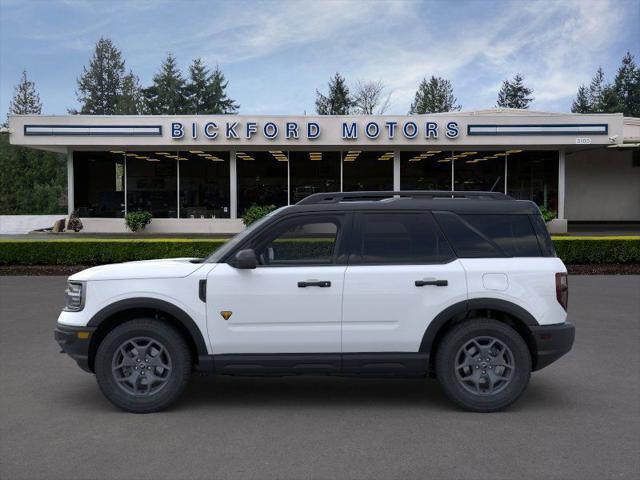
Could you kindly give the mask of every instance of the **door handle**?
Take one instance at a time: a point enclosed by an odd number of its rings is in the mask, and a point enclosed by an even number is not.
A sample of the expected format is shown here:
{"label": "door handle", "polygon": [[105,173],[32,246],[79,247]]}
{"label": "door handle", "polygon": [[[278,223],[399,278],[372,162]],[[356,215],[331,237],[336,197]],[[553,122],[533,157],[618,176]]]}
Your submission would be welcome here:
{"label": "door handle", "polygon": [[437,286],[439,287],[448,286],[448,281],[446,280],[437,280],[433,279],[435,280],[417,280],[415,281],[415,285],[416,287],[429,286]]}
{"label": "door handle", "polygon": [[331,282],[329,281],[307,280],[309,281],[302,281],[298,282],[298,287],[300,288],[304,288],[313,286],[317,287],[326,288],[331,286]]}

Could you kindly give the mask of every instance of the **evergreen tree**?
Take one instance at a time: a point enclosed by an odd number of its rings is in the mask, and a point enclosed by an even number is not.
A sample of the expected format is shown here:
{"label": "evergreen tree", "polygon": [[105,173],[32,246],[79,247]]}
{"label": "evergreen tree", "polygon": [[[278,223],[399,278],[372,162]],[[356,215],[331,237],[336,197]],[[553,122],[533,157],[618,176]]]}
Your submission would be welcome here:
{"label": "evergreen tree", "polygon": [[96,45],[95,50],[88,67],[83,67],[83,73],[77,81],[78,85],[77,98],[81,105],[80,113],[85,114],[112,115],[117,113],[117,106],[122,87],[122,82],[125,75],[125,64],[120,50],[116,48],[112,41],[107,38],[100,38]]}
{"label": "evergreen tree", "polygon": [[346,115],[350,113],[354,105],[354,101],[351,97],[345,79],[337,72],[334,77],[329,80],[329,91],[327,97],[316,89],[316,110],[319,115]]}
{"label": "evergreen tree", "polygon": [[605,80],[604,72],[600,65],[597,70],[589,85],[589,95],[590,113],[600,113],[604,112],[604,93],[607,86]]}
{"label": "evergreen tree", "polygon": [[621,65],[618,70],[613,86],[622,111],[625,116],[629,116],[640,117],[640,70],[636,65],[633,55],[629,52],[623,57]]}
{"label": "evergreen tree", "polygon": [[204,64],[201,59],[195,59],[189,69],[190,79],[185,89],[190,113],[197,114],[236,114],[239,107],[233,100],[228,98],[225,92],[228,84],[223,73],[217,65],[211,74]]}
{"label": "evergreen tree", "polygon": [[516,74],[512,81],[506,80],[503,82],[502,87],[498,94],[497,106],[504,108],[527,109],[534,98],[530,96],[533,92],[533,90],[525,86],[523,81],[524,79],[520,74]]}
{"label": "evergreen tree", "polygon": [[457,100],[453,93],[453,88],[450,81],[440,77],[431,76],[429,80],[425,78],[421,81],[410,109],[409,114],[422,114],[443,112],[456,111],[460,110],[461,106],[456,104]]}
{"label": "evergreen tree", "polygon": [[591,113],[591,105],[590,101],[589,92],[585,86],[581,85],[578,90],[576,98],[572,103],[571,112],[574,113]]}
{"label": "evergreen tree", "polygon": [[186,84],[178,67],[175,58],[170,52],[163,62],[160,71],[153,78],[153,85],[143,91],[146,101],[147,110],[152,114],[165,114],[170,115],[188,113],[188,105],[185,88]]}
{"label": "evergreen tree", "polygon": [[42,106],[41,102],[33,81],[28,80],[26,70],[23,70],[19,84],[14,88],[14,95],[10,103],[9,109],[9,113],[18,115],[33,114],[41,114]]}
{"label": "evergreen tree", "polygon": [[130,71],[130,72],[122,78],[121,92],[117,100],[116,109],[117,114],[128,115],[138,115],[144,113],[144,100],[138,77]]}

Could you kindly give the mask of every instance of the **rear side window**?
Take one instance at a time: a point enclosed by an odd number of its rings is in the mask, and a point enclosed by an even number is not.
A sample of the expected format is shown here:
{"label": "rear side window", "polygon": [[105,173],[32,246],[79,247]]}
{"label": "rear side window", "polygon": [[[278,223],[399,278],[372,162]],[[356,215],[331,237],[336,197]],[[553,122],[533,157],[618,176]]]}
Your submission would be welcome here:
{"label": "rear side window", "polygon": [[457,215],[450,212],[438,212],[437,217],[459,257],[540,257],[540,251],[537,238],[532,224],[528,215],[507,215],[475,214]]}
{"label": "rear side window", "polygon": [[454,258],[454,253],[431,216],[426,213],[367,213],[358,215],[359,233],[350,264],[417,264],[444,263]]}
{"label": "rear side window", "polygon": [[556,255],[555,249],[550,235],[548,231],[545,223],[543,218],[541,214],[531,215],[530,218],[532,222],[538,238],[538,242],[540,247],[542,251],[542,255],[546,257],[555,257]]}

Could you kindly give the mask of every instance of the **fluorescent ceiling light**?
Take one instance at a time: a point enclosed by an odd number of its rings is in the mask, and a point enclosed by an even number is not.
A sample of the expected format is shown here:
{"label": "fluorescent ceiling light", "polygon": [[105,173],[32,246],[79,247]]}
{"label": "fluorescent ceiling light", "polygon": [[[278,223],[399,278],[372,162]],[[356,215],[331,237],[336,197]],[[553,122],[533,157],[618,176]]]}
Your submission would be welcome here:
{"label": "fluorescent ceiling light", "polygon": [[519,153],[523,151],[521,150],[510,150],[506,152],[506,153],[510,154],[509,153],[513,154],[515,153]]}
{"label": "fluorescent ceiling light", "polygon": [[122,151],[110,151],[110,153],[117,154],[123,154],[126,152]]}
{"label": "fluorescent ceiling light", "polygon": [[189,153],[197,154],[201,154],[205,152],[201,151],[189,151]]}
{"label": "fluorescent ceiling light", "polygon": [[434,150],[432,151],[427,151],[427,153],[434,154],[443,152],[440,150]]}

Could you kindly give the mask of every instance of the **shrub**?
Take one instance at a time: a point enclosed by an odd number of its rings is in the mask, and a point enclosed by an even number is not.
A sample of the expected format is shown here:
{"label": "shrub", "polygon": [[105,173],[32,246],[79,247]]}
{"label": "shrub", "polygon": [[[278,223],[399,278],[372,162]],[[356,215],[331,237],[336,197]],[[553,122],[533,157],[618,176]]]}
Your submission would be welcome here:
{"label": "shrub", "polygon": [[127,226],[132,232],[136,232],[144,229],[147,225],[151,223],[152,219],[151,213],[147,211],[135,211],[133,212],[129,212],[125,217],[125,222]]}
{"label": "shrub", "polygon": [[73,230],[74,232],[78,232],[83,229],[83,225],[78,215],[78,211],[74,210],[71,214],[68,221],[67,226],[67,230]]}
{"label": "shrub", "polygon": [[640,263],[640,237],[553,237],[554,245],[557,255],[567,264],[606,264],[629,263]]}
{"label": "shrub", "polygon": [[254,204],[249,208],[247,209],[242,217],[243,223],[247,226],[257,221],[276,209],[277,207],[274,205],[259,206],[259,205]]}
{"label": "shrub", "polygon": [[545,222],[548,222],[556,218],[557,218],[557,212],[549,209],[543,205],[539,205],[539,208]]}

